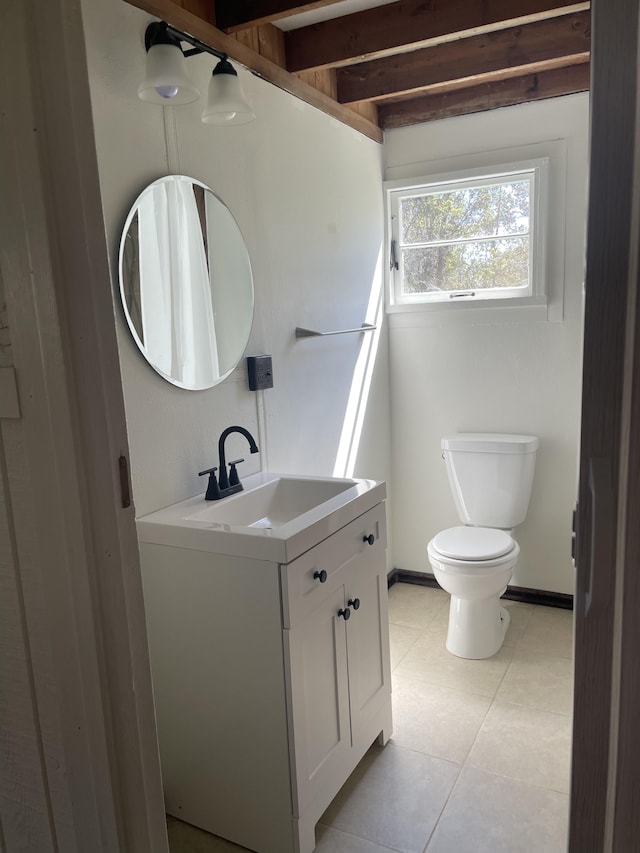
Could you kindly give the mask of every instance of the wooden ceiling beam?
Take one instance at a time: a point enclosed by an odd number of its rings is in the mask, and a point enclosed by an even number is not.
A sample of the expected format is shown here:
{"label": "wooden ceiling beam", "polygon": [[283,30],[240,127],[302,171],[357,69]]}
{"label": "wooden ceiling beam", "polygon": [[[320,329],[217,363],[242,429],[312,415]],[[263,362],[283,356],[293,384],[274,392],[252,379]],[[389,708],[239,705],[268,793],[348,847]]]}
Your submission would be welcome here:
{"label": "wooden ceiling beam", "polygon": [[572,0],[494,0],[433,0],[427,4],[422,0],[402,0],[287,32],[285,38],[288,70],[295,72],[332,66],[350,65],[368,59],[380,58],[402,50],[410,50],[480,34],[494,30],[532,23],[559,15],[588,10],[591,3]]}
{"label": "wooden ceiling beam", "polygon": [[555,63],[565,65],[576,64],[588,58],[590,46],[590,13],[585,11],[455,41],[343,68],[337,69],[337,93],[339,102],[378,101],[422,90],[431,85],[448,81],[467,79],[472,83],[484,82],[482,78],[517,68],[536,71]]}
{"label": "wooden ceiling beam", "polygon": [[454,116],[464,115],[537,100],[589,91],[590,75],[589,62],[577,65],[549,70],[457,89],[453,91],[423,94],[378,104],[378,114],[381,127],[387,130]]}
{"label": "wooden ceiling beam", "polygon": [[389,103],[408,102],[423,96],[436,96],[454,93],[464,90],[478,89],[502,82],[516,79],[529,78],[545,74],[550,71],[572,68],[589,62],[589,54],[582,54],[568,59],[564,57],[533,64],[523,67],[504,68],[482,75],[470,78],[453,79],[431,84],[411,93],[391,96],[379,102],[371,101],[357,102],[362,104],[373,103],[379,103],[381,107]]}
{"label": "wooden ceiling beam", "polygon": [[279,20],[297,14],[335,4],[342,0],[285,0],[215,0],[215,14],[217,27],[227,32],[232,32]]}

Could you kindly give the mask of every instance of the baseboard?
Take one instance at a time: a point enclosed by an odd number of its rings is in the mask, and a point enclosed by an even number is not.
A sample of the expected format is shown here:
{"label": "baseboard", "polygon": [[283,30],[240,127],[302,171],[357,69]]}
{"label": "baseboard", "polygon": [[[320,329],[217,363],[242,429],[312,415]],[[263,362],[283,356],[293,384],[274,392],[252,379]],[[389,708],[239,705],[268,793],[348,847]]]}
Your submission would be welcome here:
{"label": "baseboard", "polygon": [[[573,606],[573,596],[569,594],[512,586],[508,586],[507,590],[502,597],[508,600],[572,610]],[[388,587],[400,582],[432,587],[439,586],[433,574],[399,569],[395,568],[388,574]]]}

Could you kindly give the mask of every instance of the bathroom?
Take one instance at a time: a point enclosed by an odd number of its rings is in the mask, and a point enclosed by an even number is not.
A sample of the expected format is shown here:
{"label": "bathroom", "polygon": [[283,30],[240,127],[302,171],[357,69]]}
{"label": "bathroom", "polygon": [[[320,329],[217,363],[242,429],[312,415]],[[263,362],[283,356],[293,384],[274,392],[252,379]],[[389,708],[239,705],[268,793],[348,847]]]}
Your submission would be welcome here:
{"label": "bathroom", "polygon": [[[198,103],[186,106],[163,122],[163,111],[139,102],[134,93],[145,62],[138,48],[148,17],[126,4],[87,3],[84,15],[104,216],[114,265],[122,227],[131,204],[146,185],[163,174],[188,174],[209,185],[232,211],[249,249],[255,285],[254,325],[245,354],[272,354],[275,386],[265,392],[249,393],[243,366],[212,391],[188,394],[158,380],[141,358],[125,324],[117,324],[132,462],[132,482],[137,516],[192,495],[202,487],[196,473],[215,463],[217,437],[232,421],[255,431],[262,454],[246,458],[244,475],[260,470],[374,477],[391,482],[392,568],[425,571],[425,539],[454,520],[440,448],[440,436],[457,431],[507,431],[537,434],[541,439],[534,492],[526,521],[519,532],[523,550],[515,585],[562,593],[573,591],[573,573],[568,546],[577,472],[587,159],[588,96],[584,94],[389,132],[383,148],[250,74],[241,80],[257,116],[254,124],[225,133],[200,124]],[[566,213],[553,223],[554,307],[551,321],[511,320],[512,308],[481,322],[480,312],[470,312],[463,321],[433,320],[433,314],[394,314],[370,340],[358,335],[295,341],[295,327],[334,330],[382,321],[384,213],[381,181],[423,174],[430,159],[443,171],[448,157],[464,168],[479,154],[565,139]],[[206,80],[209,62],[194,58],[191,73]],[[155,423],[152,442],[145,425]]]}
{"label": "bathroom", "polygon": [[[245,425],[256,438],[261,454],[249,456],[244,439],[231,435],[232,457],[244,456],[241,477],[263,469],[292,473],[372,477],[388,481],[388,568],[427,573],[426,541],[439,530],[457,522],[440,450],[440,436],[460,431],[530,432],[540,437],[533,494],[526,521],[517,531],[522,550],[513,584],[525,588],[565,594],[573,592],[573,572],[569,546],[578,454],[583,263],[586,204],[588,96],[584,94],[389,132],[382,147],[248,74],[241,81],[257,116],[253,124],[235,128],[206,128],[199,122],[199,102],[175,110],[164,120],[160,109],[135,101],[132,90],[142,71],[140,52],[132,57],[146,18],[123,5],[117,18],[96,5],[87,19],[89,54],[103,200],[112,251],[116,251],[123,222],[136,196],[150,181],[166,172],[191,175],[209,185],[233,212],[248,245],[255,283],[255,319],[246,354],[271,353],[275,387],[261,392],[248,392],[243,366],[212,391],[187,393],[158,380],[141,358],[124,323],[118,327],[136,509],[139,516],[202,491],[197,472],[217,464],[217,437],[230,423]],[[296,340],[296,326],[328,331],[382,323],[384,204],[380,183],[485,164],[488,155],[512,161],[542,154],[556,156],[549,236],[549,318],[509,307],[492,309],[487,320],[480,309],[449,313],[392,313],[378,332]],[[113,125],[129,127],[129,134],[114,144]],[[192,73],[206,75],[210,65],[206,59]],[[151,442],[146,427],[150,419],[157,425]]]}
{"label": "bathroom", "polygon": [[[137,193],[159,176],[170,173],[192,175],[210,186],[232,211],[249,247],[255,286],[255,314],[246,354],[271,353],[275,387],[258,394],[247,390],[245,365],[211,391],[188,393],[161,381],[142,360],[120,315],[116,319],[131,461],[131,482],[137,516],[203,491],[198,472],[216,463],[218,435],[231,423],[243,424],[255,435],[261,452],[243,462],[242,475],[264,470],[323,475],[371,477],[388,481],[389,571],[427,572],[426,542],[435,532],[457,522],[440,451],[440,436],[457,431],[531,432],[540,438],[533,494],[526,521],[517,532],[522,551],[513,585],[565,595],[574,591],[569,532],[577,482],[587,168],[588,96],[583,94],[390,132],[383,147],[257,78],[243,73],[241,81],[256,113],[256,123],[244,128],[217,129],[201,126],[198,103],[169,115],[137,100],[135,91],[144,66],[141,39],[148,16],[125,4],[83,0],[99,174],[106,233],[113,273],[122,226]],[[424,175],[429,169],[468,168],[480,154],[562,141],[564,209],[551,230],[554,279],[548,319],[515,314],[508,307],[485,318],[471,310],[462,317],[394,313],[383,319],[384,265],[384,181]],[[296,341],[296,326],[332,330],[366,324],[377,324],[376,333]],[[210,65],[193,59],[192,74],[204,84]]]}

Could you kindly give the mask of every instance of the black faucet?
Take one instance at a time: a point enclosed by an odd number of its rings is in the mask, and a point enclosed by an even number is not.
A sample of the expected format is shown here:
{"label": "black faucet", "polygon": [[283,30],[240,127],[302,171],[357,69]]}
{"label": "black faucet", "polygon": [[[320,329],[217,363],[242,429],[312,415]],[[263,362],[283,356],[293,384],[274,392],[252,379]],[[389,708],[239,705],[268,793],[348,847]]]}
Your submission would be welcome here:
{"label": "black faucet", "polygon": [[[229,462],[229,470],[227,474],[227,465],[225,455],[225,443],[227,436],[234,432],[242,434],[247,440],[252,454],[258,452],[258,446],[249,431],[240,426],[230,426],[224,430],[220,436],[218,445],[219,455],[219,466],[199,472],[199,476],[209,474],[209,481],[204,500],[217,500],[243,490],[236,468],[237,465],[245,459],[237,459]],[[217,480],[215,473],[219,469],[219,476]]]}

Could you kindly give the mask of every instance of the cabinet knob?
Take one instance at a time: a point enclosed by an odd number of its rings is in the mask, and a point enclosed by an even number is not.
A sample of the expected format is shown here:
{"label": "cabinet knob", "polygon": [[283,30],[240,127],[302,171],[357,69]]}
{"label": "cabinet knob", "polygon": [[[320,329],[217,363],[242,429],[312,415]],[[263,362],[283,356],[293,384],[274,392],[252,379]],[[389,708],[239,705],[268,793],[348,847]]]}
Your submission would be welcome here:
{"label": "cabinet knob", "polygon": [[372,533],[367,536],[363,536],[363,542],[370,544],[368,545],[373,545],[375,541],[375,537]]}
{"label": "cabinet knob", "polygon": [[361,603],[359,598],[355,598],[353,599],[349,599],[347,603],[351,607],[356,611],[359,609]]}
{"label": "cabinet knob", "polygon": [[314,571],[313,578],[319,580],[320,583],[325,583],[327,579],[327,574],[326,570],[322,570],[318,571]]}
{"label": "cabinet knob", "polygon": [[350,618],[351,612],[349,608],[347,607],[348,608],[340,609],[338,612],[338,616],[342,616],[342,618],[346,621]]}

